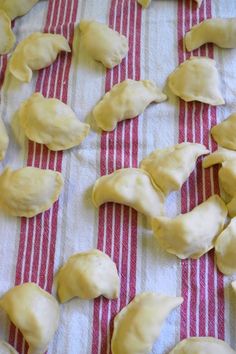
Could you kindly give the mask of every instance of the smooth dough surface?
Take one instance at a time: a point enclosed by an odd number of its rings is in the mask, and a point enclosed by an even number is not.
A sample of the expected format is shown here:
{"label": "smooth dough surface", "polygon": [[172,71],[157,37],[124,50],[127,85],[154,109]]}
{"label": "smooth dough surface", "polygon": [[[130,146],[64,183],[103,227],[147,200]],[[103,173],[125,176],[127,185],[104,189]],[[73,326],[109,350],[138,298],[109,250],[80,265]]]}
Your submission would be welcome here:
{"label": "smooth dough surface", "polygon": [[211,134],[214,139],[219,145],[228,149],[235,150],[236,150],[236,113],[233,113],[225,120],[217,125],[214,126],[211,130]]}
{"label": "smooth dough surface", "polygon": [[11,345],[4,341],[0,340],[0,353],[3,354],[18,354],[18,353]]}
{"label": "smooth dough surface", "polygon": [[0,0],[0,9],[4,10],[10,18],[12,20],[16,17],[25,15],[27,12],[31,10],[31,8],[40,0]]}
{"label": "smooth dough surface", "polygon": [[31,140],[41,144],[45,144],[50,150],[56,151],[68,149],[80,144],[89,133],[90,125],[80,122],[70,107],[58,99],[52,98],[48,99],[43,97],[43,95],[39,93],[35,93],[27,100],[23,102],[19,111],[20,124],[23,129],[26,136]]}
{"label": "smooth dough surface", "polygon": [[129,206],[149,217],[155,217],[163,215],[164,194],[156,187],[154,185],[151,178],[147,172],[137,168],[125,168],[117,170],[111,174],[99,178],[94,184],[92,197],[94,205],[97,207],[107,202],[113,202]]}
{"label": "smooth dough surface", "polygon": [[218,269],[224,274],[226,275],[230,275],[236,272],[236,217],[234,217],[231,221],[230,223],[223,231],[219,236],[216,241],[215,247],[215,251],[217,264]]}
{"label": "smooth dough surface", "polygon": [[160,217],[153,220],[153,227],[154,235],[157,239],[161,247],[168,252],[175,255],[181,259],[191,258],[196,259],[200,257],[214,247],[215,242],[217,237],[223,229],[227,215],[227,209],[224,203],[218,195],[213,195],[204,202],[196,207],[191,211],[185,214],[181,214],[172,219],[167,217]]}
{"label": "smooth dough surface", "polygon": [[152,293],[146,292],[138,295],[125,307],[116,316],[114,320],[114,330],[112,338],[111,346],[113,354],[146,354],[150,352],[154,343],[158,337],[162,326],[165,320],[171,311],[183,303],[183,297],[173,297],[157,294],[159,293]]}
{"label": "smooth dough surface", "polygon": [[120,282],[116,266],[109,256],[102,252],[96,249],[94,249],[87,252],[79,253],[71,256],[59,271],[57,280],[58,286],[58,295],[61,303],[68,301],[74,297],[79,297],[83,299],[93,299],[102,295],[109,299],[113,299],[117,298],[119,294]]}
{"label": "smooth dough surface", "polygon": [[166,95],[162,93],[161,89],[156,86],[155,83],[149,80],[143,80],[137,81],[129,79],[113,86],[111,90],[105,94],[101,101],[95,106],[93,113],[97,126],[106,131],[110,131],[114,130],[118,122],[127,119],[133,118],[143,113],[146,107],[152,102],[158,103],[168,99]]}
{"label": "smooth dough surface", "polygon": [[6,54],[11,50],[15,43],[15,36],[11,28],[11,23],[10,19],[5,12],[0,8],[0,39],[1,37],[0,46],[0,55]]}
{"label": "smooth dough surface", "polygon": [[32,70],[38,70],[46,67],[52,64],[55,60],[60,51],[64,51],[69,52],[71,51],[68,43],[65,37],[57,34],[44,33],[38,32],[34,32],[23,40],[18,44],[10,59],[9,65],[9,69],[12,75],[20,81],[25,82],[30,82],[32,77]]}
{"label": "smooth dough surface", "polygon": [[191,337],[183,340],[176,345],[176,347],[168,354],[236,354],[236,353],[227,343],[222,340],[216,338],[210,337]]}
{"label": "smooth dough surface", "polygon": [[151,0],[137,0],[140,5],[145,8],[146,8],[151,4]]}
{"label": "smooth dough surface", "polygon": [[236,196],[236,159],[232,159],[234,160],[229,160],[222,163],[222,167],[219,170],[219,182],[222,189],[231,197],[232,197]]}
{"label": "smooth dough surface", "polygon": [[59,321],[59,305],[55,298],[47,292],[42,289],[34,283],[25,283],[9,290],[0,300],[0,306],[7,314],[9,318],[22,333],[29,346],[28,354],[44,354],[54,334],[58,327]]}
{"label": "smooth dough surface", "polygon": [[216,164],[221,164],[226,161],[236,159],[236,151],[231,150],[220,147],[217,150],[204,158],[203,161],[202,165],[205,169],[206,168],[210,167]]}
{"label": "smooth dough surface", "polygon": [[192,51],[207,43],[213,43],[222,48],[236,48],[236,18],[229,18],[225,19],[221,18],[213,18],[205,20],[198,24],[192,27],[190,31],[186,34],[185,39],[185,44],[188,51]]}
{"label": "smooth dough surface", "polygon": [[8,148],[9,140],[9,138],[4,124],[0,116],[0,160],[3,160],[5,156],[7,148]]}
{"label": "smooth dough surface", "polygon": [[220,82],[218,72],[216,66],[216,62],[212,59],[204,57],[192,57],[185,61],[170,75],[168,79],[168,83],[169,87],[173,93],[181,98],[187,102],[194,101],[198,101],[212,105],[220,105],[225,103],[225,102],[220,91]]}
{"label": "smooth dough surface", "polygon": [[93,59],[97,61],[102,63],[106,68],[112,68],[121,63],[122,59],[127,55],[128,51],[128,39],[123,35],[113,30],[106,25],[95,21],[88,21],[84,20],[80,22],[79,28],[82,34],[82,39],[83,45],[86,50]]}
{"label": "smooth dough surface", "polygon": [[231,285],[234,292],[236,295],[236,280],[232,282],[231,281]]}
{"label": "smooth dough surface", "polygon": [[198,157],[209,152],[204,145],[200,144],[191,143],[183,143],[164,149],[157,149],[141,161],[140,167],[148,172],[151,176],[154,182],[163,192],[166,195],[173,191],[179,190],[195,168],[196,161]]}
{"label": "smooth dough surface", "polygon": [[61,175],[59,172],[31,167],[25,167],[17,170],[13,170],[7,167],[0,176],[0,207],[7,213],[14,216],[27,217],[32,217],[50,208],[58,198],[63,185],[63,180]]}

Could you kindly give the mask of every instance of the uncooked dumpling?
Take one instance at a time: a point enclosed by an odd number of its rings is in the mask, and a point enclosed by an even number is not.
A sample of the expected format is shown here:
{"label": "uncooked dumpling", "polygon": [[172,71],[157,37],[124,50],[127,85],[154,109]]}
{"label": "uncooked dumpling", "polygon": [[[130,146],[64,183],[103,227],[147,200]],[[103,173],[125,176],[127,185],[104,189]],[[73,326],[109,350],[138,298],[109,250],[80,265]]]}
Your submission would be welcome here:
{"label": "uncooked dumpling", "polygon": [[224,203],[219,196],[214,195],[196,207],[191,211],[185,214],[181,214],[172,219],[167,217],[160,217],[153,220],[153,228],[154,234],[162,248],[168,252],[182,259],[190,258],[197,259],[214,247],[215,242],[217,237],[223,229],[227,215],[227,209]]}
{"label": "uncooked dumpling", "polygon": [[11,345],[4,341],[1,341],[0,339],[0,353],[3,354],[18,354],[18,353]]}
{"label": "uncooked dumpling", "polygon": [[8,147],[9,142],[9,138],[4,124],[1,118],[0,119],[0,160],[3,160],[5,156],[6,151]]}
{"label": "uncooked dumpling", "polygon": [[142,213],[148,217],[157,217],[163,214],[164,194],[157,187],[155,188],[151,179],[151,178],[147,172],[137,168],[126,168],[117,170],[111,174],[100,177],[96,182],[93,188],[93,194],[92,196],[94,204],[97,207],[107,202],[113,202],[126,205],[131,207]]}
{"label": "uncooked dumpling", "polygon": [[91,57],[95,60],[102,63],[106,68],[112,68],[119,64],[122,60],[128,53],[128,39],[123,35],[113,30],[106,25],[95,21],[86,21],[84,20],[80,22],[79,28],[82,34],[82,42],[84,47]]}
{"label": "uncooked dumpling", "polygon": [[137,0],[140,5],[145,8],[146,8],[151,4],[151,0]]}
{"label": "uncooked dumpling", "polygon": [[236,150],[236,113],[233,113],[225,120],[212,128],[211,131],[212,136],[217,143],[221,146],[229,149]]}
{"label": "uncooked dumpling", "polygon": [[186,34],[185,39],[185,44],[188,51],[192,51],[207,43],[213,43],[222,48],[236,48],[236,18],[229,18],[225,19],[221,18],[212,18],[203,21],[200,23],[192,27],[190,31]]}
{"label": "uncooked dumpling", "polygon": [[83,299],[93,299],[102,295],[109,299],[114,299],[118,297],[119,293],[120,282],[115,263],[104,253],[94,248],[93,250],[86,252],[76,254],[70,257],[68,260],[59,271],[57,280],[58,284],[58,295],[61,303],[68,301],[74,297],[79,297]]}
{"label": "uncooked dumpling", "polygon": [[226,161],[222,163],[222,166],[219,171],[219,179],[220,185],[223,189],[230,197],[234,197],[236,194],[236,159],[232,160]]}
{"label": "uncooked dumpling", "polygon": [[236,151],[231,150],[220,147],[217,150],[203,159],[202,167],[207,168],[216,164],[221,164],[226,161],[236,159]]}
{"label": "uncooked dumpling", "polygon": [[236,294],[236,280],[232,282],[231,281],[231,285],[235,294]]}
{"label": "uncooked dumpling", "polygon": [[31,8],[40,0],[0,0],[0,9],[3,9],[7,14],[10,18],[12,20],[16,17],[25,15],[27,12],[31,10]]}
{"label": "uncooked dumpling", "polygon": [[54,334],[58,327],[59,321],[59,305],[55,298],[47,292],[42,289],[34,283],[25,283],[9,290],[0,300],[0,306],[7,314],[9,318],[22,333],[29,346],[28,354],[44,354]]}
{"label": "uncooked dumpling", "polygon": [[233,218],[230,223],[223,231],[219,236],[216,241],[215,248],[216,259],[217,261],[217,266],[222,273],[226,275],[230,275],[236,272],[236,218]]}
{"label": "uncooked dumpling", "polygon": [[177,344],[177,346],[168,354],[236,354],[236,352],[225,342],[224,341],[217,338],[209,337],[190,337],[190,338],[182,340],[182,341]]}
{"label": "uncooked dumpling", "polygon": [[7,213],[14,216],[28,217],[32,217],[50,208],[58,198],[63,185],[63,180],[61,175],[59,172],[31,167],[26,167],[14,171],[7,167],[0,176],[0,207]]}
{"label": "uncooked dumpling", "polygon": [[81,143],[89,133],[90,126],[79,121],[75,114],[70,107],[59,100],[54,98],[47,99],[43,97],[43,95],[39,93],[35,93],[27,100],[23,102],[19,111],[20,124],[23,129],[26,136],[31,140],[41,144],[45,144],[50,150],[56,151],[68,149]]}
{"label": "uncooked dumpling", "polygon": [[154,82],[147,80],[143,80],[137,81],[129,79],[113,86],[111,90],[107,92],[100,102],[95,107],[93,111],[93,115],[98,126],[105,131],[110,131],[114,130],[118,122],[123,120],[132,118],[142,114],[146,107],[152,102],[158,103],[167,99],[167,96],[156,86]]}
{"label": "uncooked dumpling", "polygon": [[230,217],[232,218],[236,216],[236,197],[235,195],[232,199],[227,205],[229,216]]}
{"label": "uncooked dumpling", "polygon": [[0,39],[1,37],[0,44],[0,55],[6,54],[11,50],[14,45],[15,41],[15,36],[11,28],[11,23],[10,19],[4,11],[0,9]]}
{"label": "uncooked dumpling", "polygon": [[196,161],[198,157],[209,152],[204,145],[200,144],[190,143],[183,143],[164,149],[157,149],[141,161],[140,167],[148,172],[151,176],[154,182],[164,193],[166,195],[173,191],[179,190],[187,179],[195,167]]}
{"label": "uncooked dumpling", "polygon": [[225,103],[219,88],[220,86],[220,82],[218,72],[216,68],[216,62],[212,59],[204,57],[192,57],[184,62],[169,76],[168,83],[169,87],[173,93],[181,98],[187,102],[194,101],[198,101],[212,105],[220,105]]}
{"label": "uncooked dumpling", "polygon": [[150,352],[154,343],[159,336],[161,328],[165,320],[171,311],[183,303],[183,297],[173,297],[157,294],[159,293],[150,293],[142,293],[138,295],[125,307],[116,316],[114,320],[114,330],[112,338],[111,346],[113,354],[146,354]]}
{"label": "uncooked dumpling", "polygon": [[47,33],[35,32],[20,42],[13,53],[9,63],[9,69],[12,75],[22,82],[30,82],[32,77],[32,70],[38,70],[46,67],[52,64],[55,60],[60,51],[64,51],[69,52],[71,51],[68,43],[65,37],[57,34],[51,34]]}

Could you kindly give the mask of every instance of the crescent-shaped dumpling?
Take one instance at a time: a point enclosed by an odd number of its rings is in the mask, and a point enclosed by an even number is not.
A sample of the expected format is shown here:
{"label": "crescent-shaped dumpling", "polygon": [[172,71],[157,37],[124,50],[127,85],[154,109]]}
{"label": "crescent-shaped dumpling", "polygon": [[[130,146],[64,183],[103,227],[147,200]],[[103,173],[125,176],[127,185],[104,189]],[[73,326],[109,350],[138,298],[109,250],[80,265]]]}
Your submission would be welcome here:
{"label": "crescent-shaped dumpling", "polygon": [[230,197],[234,197],[236,194],[236,159],[232,160],[229,160],[222,163],[222,167],[219,170],[219,181],[220,185],[223,189]]}
{"label": "crescent-shaped dumpling", "polygon": [[12,20],[17,17],[25,15],[27,12],[31,10],[31,8],[40,0],[0,0],[0,9],[4,10],[10,18]]}
{"label": "crescent-shaped dumpling", "polygon": [[229,149],[236,150],[236,113],[232,113],[227,119],[220,123],[214,126],[211,130],[211,134],[215,141],[221,146]]}
{"label": "crescent-shaped dumpling", "polygon": [[175,255],[181,259],[191,258],[196,259],[200,257],[214,247],[215,242],[217,237],[223,229],[227,215],[227,209],[224,203],[218,195],[214,195],[196,207],[191,211],[185,214],[181,214],[172,219],[167,217],[160,217],[153,220],[153,228],[154,234],[162,248],[168,252]]}
{"label": "crescent-shaped dumpling", "polygon": [[151,176],[156,185],[162,190],[165,195],[166,195],[173,191],[179,190],[195,168],[196,161],[198,157],[209,152],[204,145],[200,144],[191,143],[183,143],[164,149],[157,149],[141,161],[140,167],[148,172]]}
{"label": "crescent-shaped dumpling", "polygon": [[161,328],[165,320],[171,311],[183,303],[183,297],[173,297],[157,294],[159,293],[146,293],[142,293],[138,295],[125,307],[116,316],[114,320],[114,330],[111,344],[112,354],[146,354],[150,352],[154,343],[159,336]]}
{"label": "crescent-shaped dumpling", "polygon": [[212,105],[220,105],[225,103],[225,102],[220,91],[220,82],[218,72],[216,66],[216,62],[212,59],[204,57],[192,57],[185,61],[170,75],[168,79],[168,83],[169,87],[173,93],[181,98],[187,102],[194,101],[198,101]]}
{"label": "crescent-shaped dumpling", "polygon": [[29,346],[28,354],[44,354],[54,334],[58,327],[59,321],[59,305],[55,298],[47,292],[42,289],[34,283],[25,283],[9,290],[0,300],[0,306],[7,314],[9,318],[22,333]]}
{"label": "crescent-shaped dumpling", "polygon": [[93,190],[92,197],[94,205],[97,207],[107,202],[113,202],[129,206],[149,217],[155,217],[163,215],[164,196],[160,189],[154,185],[151,178],[147,172],[137,168],[126,168],[117,170],[111,174],[99,178],[94,185]]}
{"label": "crescent-shaped dumpling", "polygon": [[221,164],[226,161],[236,159],[236,151],[231,150],[220,147],[217,150],[203,159],[202,167],[207,168],[216,164]]}
{"label": "crescent-shaped dumpling", "polygon": [[18,354],[18,353],[11,345],[4,341],[0,340],[0,353],[3,354]]}
{"label": "crescent-shaped dumpling", "polygon": [[128,79],[114,86],[113,86],[111,90],[105,94],[101,101],[96,105],[93,111],[93,115],[98,126],[100,128],[106,131],[110,131],[114,130],[118,122],[123,120],[132,118],[142,114],[146,107],[152,102],[158,103],[167,99],[167,96],[156,86],[154,82],[147,80],[143,80],[137,81]]}
{"label": "crescent-shaped dumpling", "polygon": [[58,289],[57,290],[59,299],[61,303],[68,301],[74,297],[78,297],[84,299],[93,299],[102,295],[109,299],[114,299],[118,297],[120,285],[119,277],[117,271],[116,265],[115,264],[108,255],[94,248],[93,250],[86,252],[76,254],[70,257],[68,260],[59,271],[57,278]]}
{"label": "crescent-shaped dumpling", "polygon": [[0,160],[3,160],[5,156],[7,148],[8,148],[9,140],[9,138],[4,124],[1,118],[0,119]]}
{"label": "crescent-shaped dumpling", "polygon": [[58,151],[68,149],[81,143],[89,133],[90,125],[80,122],[70,107],[59,100],[54,98],[47,99],[43,97],[43,95],[39,93],[35,93],[27,100],[23,102],[19,111],[20,124],[23,129],[26,136],[31,140],[41,144],[45,144],[50,150]]}
{"label": "crescent-shaped dumpling", "polygon": [[6,54],[11,50],[15,43],[15,36],[11,28],[11,23],[10,19],[4,11],[3,11],[0,6],[0,39],[1,37],[0,44],[0,55]]}
{"label": "crescent-shaped dumpling", "polygon": [[106,25],[95,21],[88,21],[84,20],[80,22],[79,28],[81,32],[82,36],[82,42],[85,49],[92,58],[97,61],[102,63],[106,68],[112,68],[121,63],[122,59],[127,55],[128,51],[128,39],[123,35],[113,30]]}
{"label": "crescent-shaped dumpling", "polygon": [[225,342],[224,341],[217,338],[209,337],[191,337],[186,339],[185,339],[178,343],[176,346],[169,354],[236,354],[236,352]]}
{"label": "crescent-shaped dumpling", "polygon": [[70,48],[66,38],[61,35],[37,32],[33,33],[19,43],[13,53],[9,63],[9,67],[10,73],[20,81],[25,82],[30,82],[32,77],[32,70],[38,70],[46,67],[52,64],[55,60],[60,51],[71,52]]}
{"label": "crescent-shaped dumpling", "polygon": [[207,43],[213,43],[218,46],[222,48],[236,48],[236,18],[229,18],[225,19],[221,18],[213,18],[205,20],[198,24],[192,27],[190,31],[186,34],[185,39],[185,43],[187,51],[192,51]]}
{"label": "crescent-shaped dumpling", "polygon": [[216,241],[215,246],[215,250],[217,265],[218,269],[224,274],[226,275],[230,275],[236,272],[236,218],[233,218],[230,223],[223,231],[219,236]]}
{"label": "crescent-shaped dumpling", "polygon": [[0,176],[0,207],[7,213],[14,216],[27,217],[32,217],[50,208],[58,198],[63,185],[63,180],[61,175],[59,172],[31,167],[25,167],[14,171],[7,167]]}

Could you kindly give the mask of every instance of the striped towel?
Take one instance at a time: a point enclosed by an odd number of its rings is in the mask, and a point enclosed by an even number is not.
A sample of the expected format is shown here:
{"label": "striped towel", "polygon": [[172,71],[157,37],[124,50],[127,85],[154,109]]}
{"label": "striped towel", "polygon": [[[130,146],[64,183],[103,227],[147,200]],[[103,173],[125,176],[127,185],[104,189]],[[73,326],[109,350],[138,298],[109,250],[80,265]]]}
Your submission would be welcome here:
{"label": "striped towel", "polygon": [[[195,51],[194,55],[208,56],[216,59],[222,82],[226,105],[218,108],[198,103],[185,103],[168,92],[169,100],[159,105],[151,105],[142,116],[129,121],[120,122],[114,132],[101,134],[93,131],[80,147],[62,153],[49,151],[43,146],[29,142],[17,132],[17,140],[12,122],[20,103],[34,92],[39,90],[45,97],[55,97],[69,104],[82,121],[90,120],[90,113],[97,101],[115,84],[127,78],[154,80],[159,87],[164,87],[168,75],[177,65],[190,56],[183,48],[183,35],[195,24],[207,18],[236,16],[236,2],[231,0],[203,0],[202,6],[198,10],[196,3],[190,0],[154,0],[148,10],[142,10],[135,0],[49,0],[39,2],[27,15],[14,21],[14,31],[19,41],[34,31],[41,31],[63,34],[74,48],[73,55],[63,52],[52,66],[35,74],[30,84],[19,84],[7,71],[8,56],[0,57],[1,112],[10,136],[10,145],[5,159],[1,164],[1,171],[8,163],[13,169],[27,165],[61,171],[65,179],[65,186],[59,201],[49,211],[30,219],[18,219],[0,215],[0,295],[16,284],[29,281],[36,282],[49,292],[53,292],[53,276],[60,266],[74,253],[97,247],[110,255],[117,265],[121,279],[121,293],[118,300],[111,301],[101,298],[91,301],[75,299],[61,306],[61,325],[48,350],[48,354],[109,354],[114,317],[137,293],[150,290],[170,295],[184,295],[184,304],[170,315],[152,352],[156,354],[166,354],[179,340],[189,336],[213,336],[226,339],[236,350],[235,321],[236,304],[229,286],[230,277],[224,278],[216,269],[212,251],[198,260],[180,260],[162,251],[146,227],[146,220],[130,208],[110,203],[96,210],[91,203],[91,187],[98,177],[122,167],[137,167],[140,160],[157,147],[164,147],[185,141],[203,143],[213,151],[216,147],[209,135],[209,128],[235,110],[236,50],[224,50],[208,45]],[[74,26],[82,19],[97,19],[126,35],[129,40],[129,53],[120,66],[108,71],[88,57],[80,48],[79,30]],[[196,169],[179,193],[172,193],[167,202],[168,215],[186,212],[219,190],[217,182],[217,168],[204,171],[199,161]],[[9,322],[4,314],[0,313],[0,338],[7,340],[22,354],[28,349],[20,333]]]}

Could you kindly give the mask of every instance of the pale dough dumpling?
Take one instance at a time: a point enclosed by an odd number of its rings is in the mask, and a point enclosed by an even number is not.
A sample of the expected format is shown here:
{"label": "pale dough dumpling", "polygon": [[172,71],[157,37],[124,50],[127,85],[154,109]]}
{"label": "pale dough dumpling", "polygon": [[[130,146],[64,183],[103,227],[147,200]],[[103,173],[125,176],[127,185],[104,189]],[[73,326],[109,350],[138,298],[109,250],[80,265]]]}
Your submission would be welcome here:
{"label": "pale dough dumpling", "polygon": [[113,299],[117,298],[119,294],[120,282],[116,266],[109,256],[102,252],[94,248],[93,250],[86,252],[76,254],[70,257],[68,260],[59,271],[57,279],[58,288],[57,290],[59,299],[61,303],[68,301],[74,297],[79,297],[83,299],[93,299],[102,295],[109,299]]}
{"label": "pale dough dumpling", "polygon": [[236,197],[235,195],[232,199],[227,205],[229,216],[230,217],[232,218],[236,216]]}
{"label": "pale dough dumpling", "polygon": [[162,93],[161,89],[156,86],[154,82],[147,80],[143,80],[137,81],[128,79],[114,86],[113,86],[111,90],[105,94],[101,101],[96,105],[93,111],[93,115],[98,126],[100,128],[106,131],[110,131],[114,130],[118,122],[123,120],[132,118],[142,114],[146,107],[152,102],[158,103],[168,99],[166,95]]}
{"label": "pale dough dumpling", "polygon": [[203,159],[203,163],[202,164],[204,168],[207,168],[216,164],[221,164],[226,161],[236,159],[236,151],[231,150],[220,147],[217,150]]}
{"label": "pale dough dumpling", "polygon": [[219,18],[213,18],[205,20],[198,24],[192,27],[190,31],[186,34],[185,39],[185,44],[188,51],[192,51],[207,43],[213,43],[222,48],[236,48],[236,18],[229,18],[225,19]]}
{"label": "pale dough dumpling", "polygon": [[216,66],[216,62],[212,59],[204,57],[192,57],[185,61],[170,75],[168,79],[168,83],[169,87],[173,93],[181,98],[187,102],[194,101],[198,101],[212,105],[220,105],[225,103],[225,102],[220,91],[220,82],[218,72]]}
{"label": "pale dough dumpling", "polygon": [[94,185],[92,197],[94,205],[97,207],[107,202],[113,202],[126,205],[131,207],[142,213],[148,217],[155,217],[163,215],[164,194],[154,186],[150,176],[147,172],[137,168],[125,168],[117,170],[111,174],[99,178]]}
{"label": "pale dough dumpling", "polygon": [[5,156],[7,148],[8,148],[9,140],[9,138],[4,124],[0,116],[0,160],[3,160]]}
{"label": "pale dough dumpling", "polygon": [[168,354],[236,354],[236,353],[227,343],[222,340],[216,338],[210,337],[190,337],[190,338],[182,340],[182,341],[177,344],[177,346]]}
{"label": "pale dough dumpling", "polygon": [[173,191],[179,190],[195,168],[196,161],[198,157],[209,152],[204,145],[200,144],[191,143],[183,143],[164,149],[157,149],[141,161],[140,167],[148,172],[151,176],[154,182],[164,193],[166,195]]}
{"label": "pale dough dumpling", "polygon": [[121,63],[122,59],[127,55],[128,51],[128,39],[123,35],[113,30],[106,25],[95,21],[88,21],[84,20],[80,22],[79,27],[82,34],[82,42],[84,47],[91,57],[95,60],[102,63],[106,68],[112,68]]}
{"label": "pale dough dumpling", "polygon": [[34,283],[25,283],[9,290],[0,300],[0,306],[7,314],[9,318],[22,333],[29,346],[28,354],[44,354],[54,334],[58,327],[59,321],[59,305],[55,298],[47,292],[42,289]]}
{"label": "pale dough dumpling", "polygon": [[230,275],[236,272],[236,218],[233,218],[230,223],[223,231],[219,236],[216,241],[215,247],[215,251],[218,269],[224,274],[226,275]]}
{"label": "pale dough dumpling", "polygon": [[235,294],[236,294],[236,280],[232,282],[231,281],[231,285]]}
{"label": "pale dough dumpling", "polygon": [[15,36],[11,28],[11,23],[10,19],[4,11],[0,9],[0,39],[1,37],[0,46],[0,55],[6,54],[11,50],[15,43]]}
{"label": "pale dough dumpling", "polygon": [[137,0],[140,5],[145,8],[146,8],[151,4],[151,0]]}
{"label": "pale dough dumpling", "polygon": [[18,353],[11,345],[4,341],[0,340],[0,353],[3,354],[18,354]]}
{"label": "pale dough dumpling", "polygon": [[63,180],[61,175],[59,172],[31,167],[25,167],[14,171],[7,167],[0,176],[0,207],[7,213],[14,216],[27,217],[32,217],[50,208],[58,198],[63,185]]}
{"label": "pale dough dumpling", "polygon": [[9,69],[12,75],[22,82],[30,82],[32,77],[32,70],[38,70],[46,67],[52,64],[55,60],[60,51],[71,52],[70,48],[66,38],[61,35],[37,32],[35,32],[20,42],[13,53],[9,63]]}
{"label": "pale dough dumpling", "polygon": [[31,8],[40,0],[0,0],[0,9],[3,9],[7,14],[10,18],[12,20],[16,17],[25,15],[27,12],[31,10]]}
{"label": "pale dough dumpling", "polygon": [[23,102],[19,111],[20,124],[26,136],[31,140],[41,144],[45,144],[50,150],[58,151],[68,149],[81,143],[89,133],[90,125],[80,122],[70,107],[59,100],[54,98],[47,99],[43,97],[43,95],[39,93],[35,93],[27,100]]}
{"label": "pale dough dumpling", "polygon": [[150,352],[154,343],[159,336],[161,328],[165,320],[171,311],[183,303],[183,297],[173,297],[157,294],[159,293],[150,293],[142,293],[136,296],[127,306],[123,308],[119,314],[117,314],[114,320],[114,330],[112,338],[111,346],[113,354],[146,354]]}
{"label": "pale dough dumpling", "polygon": [[211,134],[215,141],[221,146],[229,149],[236,150],[236,113],[233,113],[225,120],[217,125],[214,126],[211,130]]}
{"label": "pale dough dumpling", "polygon": [[181,214],[172,219],[167,217],[160,217],[153,220],[153,227],[154,235],[157,239],[161,247],[168,252],[175,255],[181,259],[191,258],[196,259],[200,257],[214,247],[216,238],[223,229],[227,215],[227,209],[224,203],[219,196],[214,195],[196,207],[191,211],[185,214]]}
{"label": "pale dough dumpling", "polygon": [[232,160],[229,160],[222,163],[222,166],[219,171],[219,181],[220,185],[223,189],[230,197],[234,197],[236,194],[236,159]]}

